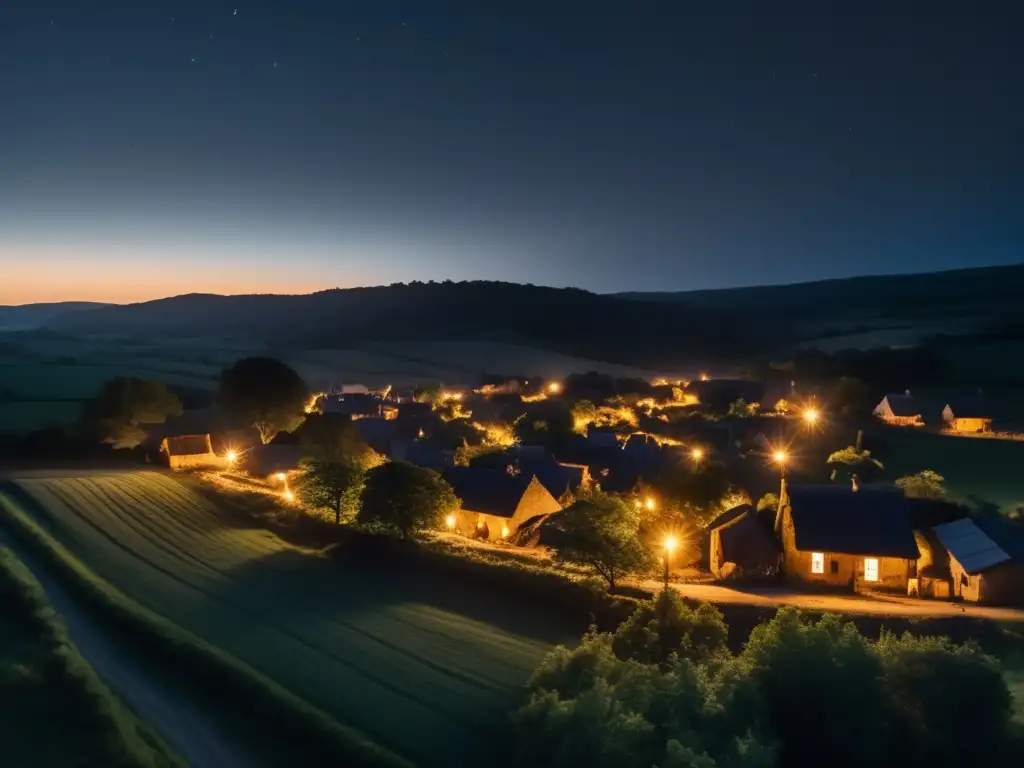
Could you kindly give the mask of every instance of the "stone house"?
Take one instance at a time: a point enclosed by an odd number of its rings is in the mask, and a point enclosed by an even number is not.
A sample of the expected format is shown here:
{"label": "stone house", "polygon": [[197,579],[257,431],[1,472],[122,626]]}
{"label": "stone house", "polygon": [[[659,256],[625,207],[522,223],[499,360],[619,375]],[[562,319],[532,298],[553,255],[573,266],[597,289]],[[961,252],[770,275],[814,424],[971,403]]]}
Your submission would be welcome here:
{"label": "stone house", "polygon": [[944,408],[942,414],[944,425],[951,430],[959,432],[977,433],[987,431],[991,428],[992,417],[983,399],[979,396],[952,399]]}
{"label": "stone house", "polygon": [[936,526],[932,531],[948,555],[948,565],[952,596],[968,602],[991,604],[1019,604],[1024,602],[1024,530],[1005,520],[977,517],[962,519]]}
{"label": "stone house", "polygon": [[507,471],[469,467],[454,467],[442,473],[460,500],[460,507],[454,516],[454,529],[464,535],[493,540],[507,540],[515,534],[521,524],[534,517],[560,511],[562,506],[534,475],[511,475]]}
{"label": "stone house", "polygon": [[159,453],[173,471],[207,468],[222,468],[226,466],[226,460],[214,454],[209,433],[200,435],[183,435],[167,437],[162,440]]}
{"label": "stone house", "polygon": [[882,589],[906,594],[910,578],[916,577],[916,564],[920,554],[911,523],[907,501],[899,489],[828,485],[820,486],[795,486],[789,490],[784,483],[776,520],[776,530],[783,547],[783,569],[787,578],[808,583],[851,588],[855,591]]}
{"label": "stone house", "polygon": [[888,424],[899,426],[923,426],[924,423],[921,410],[908,389],[904,394],[886,394],[873,411],[873,415]]}

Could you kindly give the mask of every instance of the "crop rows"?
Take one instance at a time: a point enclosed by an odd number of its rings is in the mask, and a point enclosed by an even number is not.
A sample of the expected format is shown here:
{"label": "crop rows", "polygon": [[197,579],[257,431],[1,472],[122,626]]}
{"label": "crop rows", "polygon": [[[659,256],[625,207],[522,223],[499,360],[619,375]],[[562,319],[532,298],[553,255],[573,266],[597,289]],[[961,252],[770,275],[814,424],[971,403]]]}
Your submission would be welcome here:
{"label": "crop rows", "polygon": [[26,479],[19,483],[49,531],[98,575],[141,604],[244,661],[334,717],[419,762],[462,763],[485,759],[481,735],[500,719],[548,646],[471,618],[464,611],[447,608],[449,596],[438,591],[457,588],[368,569],[343,566],[286,543],[267,531],[235,528],[216,508],[166,474],[138,472]]}

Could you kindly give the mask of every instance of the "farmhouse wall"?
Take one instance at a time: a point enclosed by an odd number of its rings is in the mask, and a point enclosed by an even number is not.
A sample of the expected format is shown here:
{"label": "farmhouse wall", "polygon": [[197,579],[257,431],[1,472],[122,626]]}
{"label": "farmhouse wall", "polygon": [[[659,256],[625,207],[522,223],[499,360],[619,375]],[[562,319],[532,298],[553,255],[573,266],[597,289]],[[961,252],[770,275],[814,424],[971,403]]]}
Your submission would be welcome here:
{"label": "farmhouse wall", "polygon": [[[876,557],[829,552],[823,552],[823,573],[813,573],[812,562],[814,553],[797,550],[795,543],[795,530],[788,508],[782,523],[782,540],[784,552],[784,572],[787,578],[803,582],[833,586],[851,587],[858,591],[869,591],[878,590],[905,593],[911,573],[916,573],[916,562],[901,558],[889,557]],[[864,562],[866,557],[878,560],[878,581],[869,582],[864,580]]]}
{"label": "farmhouse wall", "polygon": [[187,470],[203,468],[222,468],[226,464],[225,460],[217,456],[211,452],[207,454],[172,456],[168,457],[169,466],[173,470]]}

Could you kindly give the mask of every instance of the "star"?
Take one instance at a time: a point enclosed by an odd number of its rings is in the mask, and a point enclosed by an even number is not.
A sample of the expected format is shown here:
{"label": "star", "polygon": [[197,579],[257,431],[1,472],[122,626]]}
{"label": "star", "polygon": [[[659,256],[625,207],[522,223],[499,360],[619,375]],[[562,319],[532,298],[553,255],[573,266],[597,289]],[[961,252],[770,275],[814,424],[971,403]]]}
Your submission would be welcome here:
{"label": "star", "polygon": [[278,62],[274,61],[276,62],[273,62],[273,67],[276,68],[278,67]]}

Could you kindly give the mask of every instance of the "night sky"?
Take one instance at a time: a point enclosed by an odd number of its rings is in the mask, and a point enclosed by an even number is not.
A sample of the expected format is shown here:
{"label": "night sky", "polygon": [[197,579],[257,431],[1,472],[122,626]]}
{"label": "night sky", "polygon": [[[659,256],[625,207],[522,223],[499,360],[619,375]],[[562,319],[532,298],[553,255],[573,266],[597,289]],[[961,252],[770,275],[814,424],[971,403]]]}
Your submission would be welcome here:
{"label": "night sky", "polygon": [[420,279],[494,279],[600,290],[678,290],[1024,262],[1024,2],[737,2],[528,0],[501,3],[367,0],[177,3],[0,1],[0,304],[69,299],[131,301],[187,292],[292,292]]}

